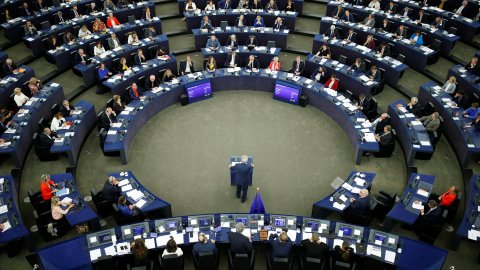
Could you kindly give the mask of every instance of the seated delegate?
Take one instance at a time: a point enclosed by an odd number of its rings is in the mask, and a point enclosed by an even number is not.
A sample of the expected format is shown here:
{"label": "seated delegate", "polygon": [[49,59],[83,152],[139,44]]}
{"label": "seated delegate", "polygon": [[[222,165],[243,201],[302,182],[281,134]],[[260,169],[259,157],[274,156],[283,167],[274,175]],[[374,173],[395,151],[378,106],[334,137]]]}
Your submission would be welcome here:
{"label": "seated delegate", "polygon": [[51,131],[49,128],[45,128],[43,132],[40,136],[40,146],[43,147],[49,147],[54,144],[55,140],[55,138],[61,138],[61,136],[56,134],[56,133]]}
{"label": "seated delegate", "polygon": [[427,132],[431,132],[436,131],[439,127],[440,126],[439,113],[437,112],[435,112],[430,115],[425,116],[415,120],[422,122]]}
{"label": "seated delegate", "polygon": [[215,51],[219,50],[220,46],[221,46],[219,42],[213,34],[210,39],[207,40],[206,48],[208,48],[213,51]]}
{"label": "seated delegate", "polygon": [[265,8],[265,10],[272,11],[277,11],[278,9],[278,8],[275,2],[273,1],[275,0],[270,0],[267,4]]}
{"label": "seated delegate", "polygon": [[3,70],[3,74],[6,75],[11,75],[18,71],[18,68],[16,64],[9,58],[9,60],[8,58],[2,68]]}
{"label": "seated delegate", "polygon": [[370,78],[371,81],[377,81],[377,82],[381,81],[381,75],[380,71],[378,71],[376,66],[372,66],[371,69],[372,70],[367,71],[366,75]]}
{"label": "seated delegate", "polygon": [[32,96],[38,93],[38,91],[41,87],[40,80],[39,80],[34,77],[32,77],[29,81],[28,87],[30,91],[31,96]]}
{"label": "seated delegate", "polygon": [[194,256],[198,258],[200,252],[207,252],[211,251],[213,254],[216,258],[218,254],[218,250],[215,244],[215,240],[212,239],[211,238],[209,242],[205,234],[206,233],[201,232],[198,236],[198,243],[196,243],[193,247],[192,251],[193,255]]}
{"label": "seated delegate", "polygon": [[213,72],[215,71],[217,66],[216,67],[216,62],[213,56],[209,56],[205,65],[205,69],[208,71]]}
{"label": "seated delegate", "polygon": [[55,195],[53,194],[59,190],[57,188],[57,184],[50,179],[50,175],[48,174],[43,174],[41,177],[41,185],[40,190],[41,188],[41,193],[43,200],[49,200]]}
{"label": "seated delegate", "polygon": [[233,34],[232,34],[227,41],[225,45],[228,48],[236,48],[238,47],[238,43],[235,35]]}
{"label": "seated delegate", "polygon": [[270,258],[272,262],[275,258],[289,258],[293,244],[290,238],[288,237],[287,233],[283,231],[278,236],[275,232],[275,234],[271,234],[269,238],[269,242],[271,246]]}
{"label": "seated delegate", "polygon": [[151,263],[149,251],[145,244],[144,240],[142,238],[138,238],[132,243],[131,244],[131,249],[133,257],[132,267],[149,267]]}
{"label": "seated delegate", "polygon": [[[146,81],[145,79],[144,90],[147,91],[151,91],[155,89],[159,86],[159,82],[158,81],[155,77],[154,75],[150,75],[150,76]],[[114,111],[115,109],[115,102],[114,104]]]}
{"label": "seated delegate", "polygon": [[133,44],[139,42],[139,38],[136,32],[137,31],[134,31],[130,32],[130,33],[128,37],[128,44]]}
{"label": "seated delegate", "polygon": [[225,63],[225,67],[230,68],[235,68],[240,66],[240,58],[238,54],[237,54],[235,50],[233,50],[231,54],[228,55]]}
{"label": "seated delegate", "polygon": [[245,19],[243,14],[241,14],[235,21],[234,26],[237,27],[242,27],[247,26],[247,23]]}
{"label": "seated delegate", "polygon": [[181,248],[179,248],[175,240],[174,239],[170,239],[167,243],[165,248],[162,254],[162,257],[167,256],[165,255],[175,254],[179,257],[183,256],[183,252]]}
{"label": "seated delegate", "polygon": [[67,123],[62,112],[59,112],[55,114],[52,120],[51,125],[50,127],[51,131],[56,132],[60,129],[67,126]]}
{"label": "seated delegate", "polygon": [[331,54],[329,46],[328,48],[328,43],[323,43],[319,50],[315,55],[315,57],[319,57],[324,58],[331,59]]}
{"label": "seated delegate", "polygon": [[337,80],[336,81],[336,76],[337,75],[333,74],[329,77],[331,78],[324,84],[325,86],[326,87],[336,91],[338,88],[339,84]]}
{"label": "seated delegate", "polygon": [[345,209],[344,211],[345,215],[350,216],[353,214],[364,215],[367,211],[369,207],[370,199],[369,193],[367,189],[361,189],[359,193],[359,197],[358,199],[352,198],[350,198],[350,206]]}
{"label": "seated delegate", "polygon": [[143,92],[138,86],[137,88],[137,84],[134,82],[131,87],[129,91],[129,95],[131,100],[138,100],[146,98],[146,97]]}
{"label": "seated delegate", "polygon": [[107,26],[110,28],[120,25],[120,24],[116,17],[113,16],[113,13],[109,13],[108,15],[107,22]]}
{"label": "seated delegate", "polygon": [[421,33],[421,32],[422,31],[418,30],[410,37],[410,40],[413,44],[414,43],[422,45],[423,43],[423,39]]}
{"label": "seated delegate", "polygon": [[357,32],[356,34],[352,28],[350,28],[348,33],[344,38],[347,42],[351,42],[355,43],[356,42]]}
{"label": "seated delegate", "polygon": [[466,118],[473,120],[475,120],[480,112],[479,106],[477,102],[473,102],[471,105],[471,107],[465,110],[463,114],[463,117]]}
{"label": "seated delegate", "polygon": [[449,206],[454,202],[457,197],[459,193],[459,189],[455,186],[452,186],[448,191],[441,195],[438,195],[434,193],[431,193],[429,200],[434,200],[441,205],[445,206]]}
{"label": "seated delegate", "polygon": [[167,69],[164,74],[162,79],[162,83],[164,83],[168,85],[169,84],[171,83],[169,82],[176,78],[175,77],[171,70],[169,69]]}
{"label": "seated delegate", "polygon": [[257,27],[264,27],[264,22],[262,17],[261,16],[257,16],[254,22],[254,25],[252,26]]}
{"label": "seated delegate", "polygon": [[366,99],[364,94],[363,93],[359,95],[359,99],[357,103],[355,104],[359,110],[363,112],[365,115],[370,109],[370,103],[368,99]]}
{"label": "seated delegate", "polygon": [[456,87],[456,78],[453,76],[451,76],[445,83],[442,87],[442,90],[446,93],[450,94],[452,96],[455,91]]}
{"label": "seated delegate", "polygon": [[[61,223],[67,223],[65,216],[69,211],[69,210],[76,205],[71,202],[67,203],[60,201],[59,197],[58,196],[54,196],[51,200],[51,214],[53,219]],[[61,205],[68,205],[67,209],[63,210],[60,206]]]}
{"label": "seated delegate", "polygon": [[19,108],[25,104],[29,99],[27,96],[22,93],[20,88],[15,88],[14,91],[14,100],[16,104]]}
{"label": "seated delegate", "polygon": [[278,71],[280,70],[280,62],[278,61],[278,57],[275,56],[271,62],[268,68],[269,70]]}
{"label": "seated delegate", "polygon": [[353,252],[353,248],[351,248],[349,243],[347,241],[343,241],[341,248],[339,245],[338,247],[338,245],[334,247],[334,260],[337,261],[347,263],[351,263],[352,259]]}
{"label": "seated delegate", "polygon": [[258,60],[253,56],[255,55],[250,55],[248,60],[247,62],[246,69],[253,71],[257,71],[260,67]]}
{"label": "seated delegate", "polygon": [[329,246],[321,241],[318,233],[314,231],[311,238],[302,240],[300,245],[304,248],[305,252],[305,257],[322,259],[328,256],[329,250]]}
{"label": "seated delegate", "polygon": [[141,213],[139,209],[137,208],[135,204],[129,205],[127,205],[127,201],[125,196],[121,195],[118,200],[118,204],[117,204],[120,210],[124,217],[128,217],[135,216],[139,215]]}
{"label": "seated delegate", "polygon": [[113,106],[112,108],[115,114],[118,115],[126,108],[126,105],[123,104],[120,96],[118,95],[114,95],[113,98]]}
{"label": "seated delegate", "polygon": [[187,56],[185,61],[181,61],[180,64],[180,75],[190,74],[195,72],[195,69],[192,61],[191,60],[190,56]]}
{"label": "seated delegate", "polygon": [[77,54],[76,54],[74,58],[75,62],[76,65],[81,64],[82,64],[86,65],[87,63],[90,59],[86,54],[83,49],[79,49]]}
{"label": "seated delegate", "polygon": [[134,65],[145,65],[147,60],[145,56],[143,55],[143,51],[142,49],[138,49],[137,53],[134,57]]}
{"label": "seated delegate", "polygon": [[322,83],[324,84],[326,82],[327,78],[327,74],[326,70],[323,66],[319,66],[319,68],[314,70],[314,71],[311,77],[311,80],[313,80],[316,82]]}
{"label": "seated delegate", "polygon": [[96,46],[94,48],[94,55],[99,57],[101,54],[105,53],[105,50],[103,46],[101,41],[97,41]]}
{"label": "seated delegate", "polygon": [[68,100],[64,100],[62,103],[62,104],[59,109],[59,111],[63,113],[65,115],[63,116],[68,116],[73,114],[73,109],[70,107],[69,102]]}
{"label": "seated delegate", "polygon": [[112,74],[112,72],[111,72],[106,68],[104,62],[100,63],[98,70],[98,75],[100,79],[101,83],[102,82],[109,78]]}
{"label": "seated delegate", "polygon": [[118,201],[118,199],[121,193],[121,187],[118,186],[118,182],[114,176],[109,176],[109,177],[105,182],[102,191],[102,195],[104,200],[111,200]]}
{"label": "seated delegate", "polygon": [[304,61],[301,60],[300,56],[297,56],[295,61],[293,61],[292,66],[292,67],[289,72],[292,73],[293,73],[298,76],[303,76],[304,71],[305,67],[305,65]]}

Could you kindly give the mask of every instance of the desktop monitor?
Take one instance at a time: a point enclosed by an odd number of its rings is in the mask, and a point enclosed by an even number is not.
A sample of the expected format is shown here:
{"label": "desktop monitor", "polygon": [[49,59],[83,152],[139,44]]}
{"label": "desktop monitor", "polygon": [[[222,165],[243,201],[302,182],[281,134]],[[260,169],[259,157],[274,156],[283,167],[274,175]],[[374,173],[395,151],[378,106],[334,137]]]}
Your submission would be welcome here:
{"label": "desktop monitor", "polygon": [[285,83],[281,81],[277,81],[275,85],[275,88],[273,98],[277,100],[281,101],[295,105],[298,105],[299,101],[299,97],[301,94],[302,87],[296,85]]}
{"label": "desktop monitor", "polygon": [[144,231],[144,227],[143,224],[139,226],[132,226],[132,232],[134,236],[137,235],[143,235]]}
{"label": "desktop monitor", "polygon": [[200,227],[201,226],[210,226],[210,219],[208,218],[202,218],[204,219],[199,219],[198,223]]}
{"label": "desktop monitor", "polygon": [[284,227],[285,225],[285,219],[275,219],[274,222],[275,226]]}
{"label": "desktop monitor", "polygon": [[319,225],[317,224],[319,223],[309,222],[307,223],[307,227],[309,227],[313,230],[318,230]]}
{"label": "desktop monitor", "polygon": [[74,204],[78,206],[79,205],[79,201],[78,198],[74,198],[73,200]]}
{"label": "desktop monitor", "polygon": [[381,241],[383,243],[381,244],[385,244],[385,243],[387,236],[385,235],[380,234],[376,233],[374,238],[376,242],[377,241]]}
{"label": "desktop monitor", "polygon": [[110,233],[101,235],[98,236],[100,244],[103,244],[111,242],[111,237]]}
{"label": "desktop monitor", "polygon": [[167,222],[166,224],[167,230],[176,230],[177,228],[177,222]]}
{"label": "desktop monitor", "polygon": [[185,90],[188,97],[189,103],[191,103],[202,100],[213,97],[212,96],[212,91],[211,87],[210,80],[202,80],[185,86]]}
{"label": "desktop monitor", "polygon": [[237,223],[242,223],[246,226],[248,226],[248,218],[237,218]]}
{"label": "desktop monitor", "polygon": [[343,236],[352,236],[352,229],[351,227],[343,226],[342,225],[341,229],[343,232]]}

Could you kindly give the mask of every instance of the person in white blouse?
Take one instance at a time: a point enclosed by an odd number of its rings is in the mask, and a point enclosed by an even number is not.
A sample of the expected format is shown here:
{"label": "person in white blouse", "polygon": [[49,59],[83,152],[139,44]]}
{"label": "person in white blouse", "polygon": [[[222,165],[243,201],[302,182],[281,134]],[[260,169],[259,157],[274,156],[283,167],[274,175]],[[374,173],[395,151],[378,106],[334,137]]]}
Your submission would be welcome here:
{"label": "person in white blouse", "polygon": [[210,0],[206,6],[205,9],[205,11],[215,11],[215,3],[214,5],[213,0]]}
{"label": "person in white blouse", "polygon": [[14,95],[14,100],[17,106],[20,107],[28,101],[30,99],[27,96],[22,93],[20,88],[15,88],[14,91],[15,97]]}
{"label": "person in white blouse", "polygon": [[174,239],[172,237],[167,243],[166,247],[162,255],[162,257],[163,257],[170,254],[176,254],[178,257],[183,256],[183,251],[177,245]]}
{"label": "person in white blouse", "polygon": [[139,39],[137,34],[134,30],[133,33],[132,31],[128,37],[128,44],[132,44],[139,41]]}
{"label": "person in white blouse", "polygon": [[451,95],[455,92],[456,86],[456,78],[453,76],[451,76],[447,82],[442,86],[442,90],[447,93]]}
{"label": "person in white blouse", "polygon": [[379,4],[378,0],[372,0],[369,4],[368,6],[369,8],[373,8],[379,10],[380,8],[380,2]]}
{"label": "person in white blouse", "polygon": [[102,41],[97,41],[96,46],[94,48],[94,55],[99,56],[103,53],[105,53],[105,50],[101,42]]}
{"label": "person in white blouse", "polygon": [[50,129],[52,132],[56,132],[57,131],[61,128],[66,126],[66,121],[62,112],[58,112],[54,117],[52,120]]}
{"label": "person in white blouse", "polygon": [[86,25],[83,25],[81,29],[80,29],[78,33],[78,37],[82,38],[87,36],[91,34],[91,33],[88,29]]}

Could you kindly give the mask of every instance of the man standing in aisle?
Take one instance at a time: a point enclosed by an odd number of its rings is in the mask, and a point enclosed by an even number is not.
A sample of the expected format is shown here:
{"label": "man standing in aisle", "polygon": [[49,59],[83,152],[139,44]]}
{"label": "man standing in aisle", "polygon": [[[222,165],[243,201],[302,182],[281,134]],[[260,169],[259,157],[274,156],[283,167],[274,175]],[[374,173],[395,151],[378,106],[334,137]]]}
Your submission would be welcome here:
{"label": "man standing in aisle", "polygon": [[250,174],[252,174],[254,166],[254,164],[249,165],[247,164],[248,160],[248,156],[244,155],[241,158],[241,163],[236,164],[233,166],[230,164],[229,166],[230,170],[234,170],[236,171],[236,175],[235,182],[237,186],[236,193],[237,198],[240,198],[241,192],[243,193],[242,198],[242,202],[243,204],[246,200],[247,193],[248,189],[249,179]]}

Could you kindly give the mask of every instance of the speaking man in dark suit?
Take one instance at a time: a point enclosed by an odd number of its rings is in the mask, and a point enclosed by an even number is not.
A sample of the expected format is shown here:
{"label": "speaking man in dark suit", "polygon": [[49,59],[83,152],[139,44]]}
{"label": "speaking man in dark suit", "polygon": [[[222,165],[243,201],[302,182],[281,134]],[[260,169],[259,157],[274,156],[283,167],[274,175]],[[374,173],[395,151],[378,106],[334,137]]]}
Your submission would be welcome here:
{"label": "speaking man in dark suit", "polygon": [[11,59],[7,59],[5,63],[2,68],[3,70],[4,75],[9,75],[14,74],[12,73],[18,69],[18,68],[16,64],[15,65]]}
{"label": "speaking man in dark suit", "polygon": [[79,49],[77,54],[76,54],[74,58],[75,62],[76,65],[80,64],[84,64],[86,65],[89,60],[89,57],[85,54],[83,49]]}
{"label": "speaking man in dark suit", "polygon": [[239,67],[240,65],[240,61],[239,56],[234,49],[231,54],[228,55],[225,63],[225,67],[228,68],[232,68]]}
{"label": "speaking man in dark suit", "polygon": [[34,9],[29,7],[28,4],[29,3],[24,2],[22,7],[20,8],[21,10],[21,15],[26,17],[27,16],[33,16],[35,13]]}
{"label": "speaking man in dark suit", "polygon": [[102,190],[102,195],[105,201],[106,200],[113,200],[117,202],[120,195],[121,189],[118,185],[118,182],[117,182],[115,177],[111,176],[106,180],[106,181]]}
{"label": "speaking man in dark suit", "polygon": [[352,198],[350,198],[350,205],[349,207],[345,209],[345,214],[348,215],[354,214],[364,215],[369,207],[370,200],[369,193],[367,189],[362,189],[359,193],[359,197],[358,199]]}
{"label": "speaking man in dark suit", "polygon": [[54,144],[55,138],[61,138],[61,136],[59,135],[57,135],[48,128],[45,128],[43,133],[40,136],[40,146],[45,147],[46,147],[50,146]]}
{"label": "speaking man in dark suit", "polygon": [[228,232],[228,236],[230,244],[230,249],[234,257],[237,254],[249,254],[253,250],[253,246],[251,241],[251,237],[247,237],[242,234],[245,228],[245,227],[244,223],[240,222],[236,224],[235,228],[235,232],[232,231]]}
{"label": "speaking man in dark suit", "polygon": [[348,34],[345,35],[344,40],[348,41],[346,42],[351,42],[355,43],[356,42],[357,32],[356,34],[352,28],[350,28]]}
{"label": "speaking man in dark suit", "polygon": [[338,5],[337,9],[332,13],[331,17],[336,18],[334,19],[339,19],[343,16],[344,12],[344,11],[341,5]]}
{"label": "speaking man in dark suit", "polygon": [[249,175],[253,172],[254,164],[249,165],[247,164],[248,160],[248,156],[244,155],[241,158],[241,163],[235,164],[233,167],[230,163],[229,167],[231,171],[235,170],[236,171],[236,175],[235,182],[237,186],[236,193],[237,198],[240,198],[241,192],[243,190],[242,203],[246,202],[246,198],[248,189]]}
{"label": "speaking man in dark suit", "polygon": [[272,249],[270,254],[270,258],[273,262],[273,258],[289,258],[293,244],[292,243],[286,232],[283,231],[279,236],[276,234],[271,234],[269,238],[269,241],[272,247]]}
{"label": "speaking man in dark suit", "polygon": [[290,71],[288,72],[293,73],[298,76],[302,76],[305,68],[305,65],[303,61],[302,62],[300,56],[297,56],[295,61],[292,63],[292,67]]}
{"label": "speaking man in dark suit", "polygon": [[215,244],[215,240],[211,239],[212,240],[208,241],[207,238],[203,232],[198,235],[198,240],[199,242],[194,245],[193,248],[193,255],[198,258],[200,252],[205,252],[212,251],[214,256],[216,257],[218,253],[218,250]]}

